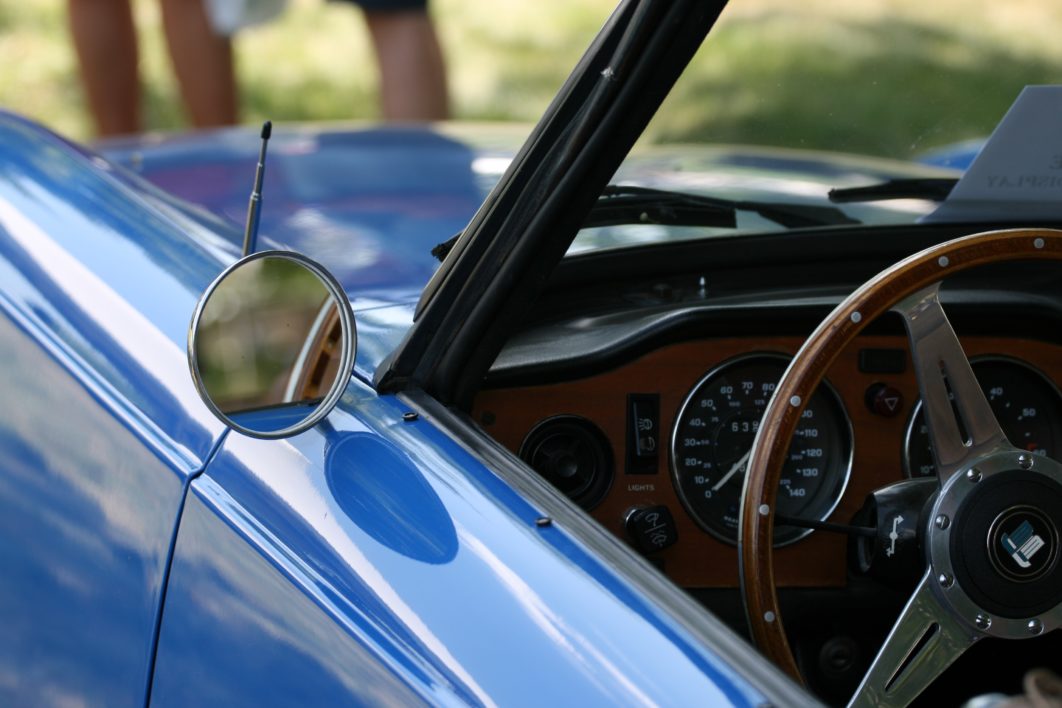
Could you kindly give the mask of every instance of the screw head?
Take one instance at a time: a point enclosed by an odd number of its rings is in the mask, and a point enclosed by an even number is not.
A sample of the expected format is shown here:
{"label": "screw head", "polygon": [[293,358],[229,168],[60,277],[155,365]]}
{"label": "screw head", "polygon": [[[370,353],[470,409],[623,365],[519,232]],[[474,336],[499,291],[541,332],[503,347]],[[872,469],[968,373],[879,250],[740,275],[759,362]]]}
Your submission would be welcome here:
{"label": "screw head", "polygon": [[975,618],[975,624],[979,629],[984,630],[988,630],[990,627],[992,622],[991,617],[983,613],[979,613]]}
{"label": "screw head", "polygon": [[954,579],[950,574],[942,572],[938,576],[938,581],[940,585],[944,588],[949,588],[953,583]]}
{"label": "screw head", "polygon": [[1033,460],[1031,455],[1024,454],[1020,454],[1017,460],[1020,467],[1024,470],[1030,469],[1033,465]]}
{"label": "screw head", "polygon": [[937,516],[935,520],[935,524],[939,529],[943,530],[948,528],[950,524],[950,519],[945,515],[942,514]]}
{"label": "screw head", "polygon": [[404,421],[409,422],[416,421],[419,417],[418,413],[413,411],[409,411],[404,413],[403,413],[402,417]]}
{"label": "screw head", "polygon": [[1029,620],[1027,624],[1027,628],[1030,633],[1034,635],[1039,635],[1043,630],[1043,624],[1038,618],[1034,618]]}
{"label": "screw head", "polygon": [[972,468],[966,471],[965,477],[968,481],[972,483],[977,483],[981,481],[982,477],[982,473],[976,468]]}

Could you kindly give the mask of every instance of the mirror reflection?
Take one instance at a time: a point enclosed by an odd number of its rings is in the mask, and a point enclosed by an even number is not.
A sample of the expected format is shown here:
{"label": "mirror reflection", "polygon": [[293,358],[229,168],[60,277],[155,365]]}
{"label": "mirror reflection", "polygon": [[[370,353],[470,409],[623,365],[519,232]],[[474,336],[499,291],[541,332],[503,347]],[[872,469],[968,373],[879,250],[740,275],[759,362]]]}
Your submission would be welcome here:
{"label": "mirror reflection", "polygon": [[349,376],[351,356],[343,357],[351,333],[346,333],[338,297],[323,279],[302,261],[289,254],[259,255],[243,261],[220,278],[202,306],[193,335],[192,354],[202,393],[227,421],[252,434],[287,432],[313,416],[335,390],[342,366]]}

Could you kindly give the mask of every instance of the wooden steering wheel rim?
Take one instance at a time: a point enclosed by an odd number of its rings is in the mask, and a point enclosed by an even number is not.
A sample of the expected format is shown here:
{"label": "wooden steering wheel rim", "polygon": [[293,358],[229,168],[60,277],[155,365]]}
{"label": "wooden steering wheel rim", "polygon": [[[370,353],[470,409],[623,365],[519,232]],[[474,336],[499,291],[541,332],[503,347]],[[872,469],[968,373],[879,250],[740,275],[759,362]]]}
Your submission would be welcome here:
{"label": "wooden steering wheel rim", "polygon": [[782,468],[803,408],[837,356],[865,326],[904,298],[951,275],[978,266],[1004,261],[1045,259],[1062,261],[1062,231],[1043,229],[1012,229],[971,235],[936,245],[897,263],[865,283],[832,311],[801,347],[781,379],[763,417],[749,459],[739,521],[739,570],[743,597],[754,643],[777,665],[798,681],[803,681],[783,628],[773,572],[773,515]]}

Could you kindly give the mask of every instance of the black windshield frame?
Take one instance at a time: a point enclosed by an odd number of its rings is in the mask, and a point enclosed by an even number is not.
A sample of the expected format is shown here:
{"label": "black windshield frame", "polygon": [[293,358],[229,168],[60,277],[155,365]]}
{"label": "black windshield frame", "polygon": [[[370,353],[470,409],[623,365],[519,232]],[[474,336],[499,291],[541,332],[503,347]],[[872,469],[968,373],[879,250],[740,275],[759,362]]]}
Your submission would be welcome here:
{"label": "black windshield frame", "polygon": [[483,377],[513,327],[529,309],[551,273],[564,256],[597,199],[711,29],[727,0],[624,0],[613,13],[501,179],[467,227],[424,292],[416,310],[414,323],[397,349],[376,372],[375,385],[381,393],[421,389],[445,403],[467,408]]}

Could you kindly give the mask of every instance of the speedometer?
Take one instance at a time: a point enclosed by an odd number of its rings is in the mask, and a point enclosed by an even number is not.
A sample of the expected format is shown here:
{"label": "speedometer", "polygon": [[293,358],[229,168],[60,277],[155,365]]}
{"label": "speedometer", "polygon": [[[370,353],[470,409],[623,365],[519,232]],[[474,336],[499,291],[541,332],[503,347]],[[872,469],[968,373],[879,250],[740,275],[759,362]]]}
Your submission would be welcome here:
{"label": "speedometer", "polygon": [[[736,542],[741,490],[751,447],[769,400],[789,361],[780,355],[761,354],[734,359],[707,374],[688,395],[681,408],[672,434],[671,465],[675,483],[685,508],[703,529],[724,541]],[[781,478],[777,504],[778,514],[815,521],[825,520],[837,505],[848,479],[851,463],[851,428],[839,399],[825,383],[810,399],[797,428]],[[790,543],[810,533],[809,529],[775,524],[775,545]]]}

